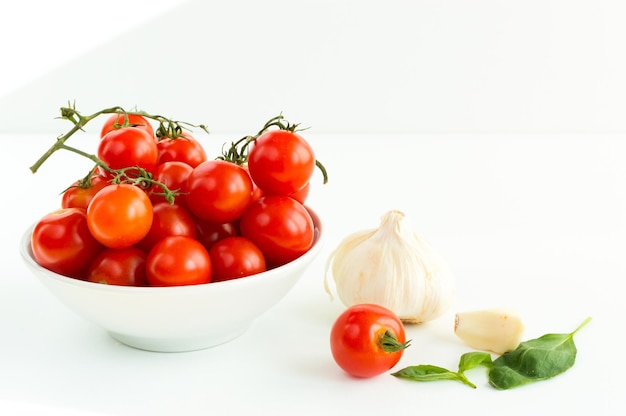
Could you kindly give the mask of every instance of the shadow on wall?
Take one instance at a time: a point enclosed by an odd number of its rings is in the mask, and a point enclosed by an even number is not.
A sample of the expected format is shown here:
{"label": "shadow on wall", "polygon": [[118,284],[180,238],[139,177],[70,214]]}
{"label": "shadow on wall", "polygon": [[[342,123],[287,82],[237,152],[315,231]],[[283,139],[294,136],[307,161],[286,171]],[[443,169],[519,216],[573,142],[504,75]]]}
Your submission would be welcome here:
{"label": "shadow on wall", "polygon": [[205,124],[214,132],[252,133],[268,119],[282,112],[289,120],[311,126],[314,132],[531,131],[626,131],[624,101],[616,98],[626,93],[623,77],[626,63],[618,61],[609,72],[607,64],[614,63],[612,45],[605,45],[606,31],[619,27],[617,20],[607,22],[609,11],[601,13],[579,4],[569,19],[556,18],[541,2],[506,4],[499,2],[410,2],[395,0],[383,3],[370,1],[301,1],[296,8],[289,0],[209,2],[191,1],[90,51],[2,99],[0,113],[6,116],[1,131],[64,132],[66,125],[56,119],[59,108],[74,100],[79,111],[88,114],[113,105],[140,109],[178,119]]}

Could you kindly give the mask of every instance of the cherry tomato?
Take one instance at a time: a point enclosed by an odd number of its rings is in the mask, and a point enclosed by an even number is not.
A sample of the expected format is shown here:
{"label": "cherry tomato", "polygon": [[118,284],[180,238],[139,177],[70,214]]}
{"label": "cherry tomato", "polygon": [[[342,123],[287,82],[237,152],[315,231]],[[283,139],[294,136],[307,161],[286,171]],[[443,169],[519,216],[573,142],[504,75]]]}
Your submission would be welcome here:
{"label": "cherry tomato", "polygon": [[[156,140],[143,129],[132,127],[120,128],[122,129],[113,130],[108,133],[100,140],[97,151],[97,155],[110,169],[117,169],[137,167],[141,168],[152,174],[156,173],[158,158],[158,150]],[[132,169],[127,174],[137,176],[137,171]]]}
{"label": "cherry tomato", "polygon": [[195,217],[196,231],[196,239],[202,243],[208,251],[209,251],[213,244],[222,239],[225,238],[237,235],[237,229],[234,224],[229,222],[225,223],[215,223],[201,219]]}
{"label": "cherry tomato", "polygon": [[104,248],[92,235],[89,230],[85,210],[80,208],[66,208],[47,214],[36,223],[31,238],[31,246],[35,260],[43,267],[57,273],[74,278],[85,279],[90,262]]}
{"label": "cherry tomato", "polygon": [[[254,202],[261,198],[263,196],[263,192],[258,186],[251,178],[252,184],[252,194],[251,198],[250,203]],[[245,170],[249,173],[249,169],[247,165],[244,165],[243,168]]]}
{"label": "cherry tomato", "polygon": [[116,129],[123,128],[124,123],[127,115],[129,125],[135,127],[143,129],[150,134],[151,138],[155,136],[154,130],[149,120],[141,115],[135,114],[111,114],[105,121],[101,129],[100,136],[101,138],[111,131]]}
{"label": "cherry tomato", "polygon": [[146,269],[146,260],[147,254],[142,250],[134,246],[121,249],[106,249],[98,254],[92,261],[88,271],[87,280],[92,282],[112,285],[131,286],[147,286]]}
{"label": "cherry tomato", "polygon": [[95,175],[90,178],[90,184],[84,184],[82,180],[74,182],[62,195],[62,199],[61,204],[62,208],[71,208],[71,207],[87,209],[90,202],[93,197],[99,190],[108,185],[107,179],[100,175]]}
{"label": "cherry tomato", "polygon": [[273,130],[262,134],[253,143],[248,156],[248,166],[253,180],[263,191],[265,195],[289,195],[302,189],[309,181],[315,168],[316,162],[313,150],[306,140],[297,133],[285,130]]}
{"label": "cherry tomato", "polygon": [[186,201],[191,212],[197,217],[216,223],[224,223],[233,221],[242,215],[250,203],[252,192],[252,182],[249,175],[242,167],[230,162],[219,160],[208,160],[199,165],[190,173],[186,186]]}
{"label": "cherry tomato", "polygon": [[[154,180],[166,186],[172,191],[177,191],[178,194],[175,198],[175,204],[181,205],[187,208],[186,195],[186,186],[187,180],[194,168],[183,162],[175,161],[169,161],[158,165]],[[150,199],[155,203],[166,201],[162,188],[156,184],[152,186],[150,193]]]}
{"label": "cherry tomato", "polygon": [[331,353],[336,363],[345,371],[352,376],[365,378],[375,376],[389,370],[398,363],[409,344],[406,340],[405,329],[399,318],[390,310],[379,305],[371,304],[359,304],[347,308],[336,320],[331,329],[330,338]]}
{"label": "cherry tomato", "polygon": [[179,161],[187,164],[194,168],[201,163],[207,160],[206,152],[201,144],[190,134],[186,132],[182,134],[182,136],[174,139],[168,138],[162,138],[157,142],[158,152],[158,162],[159,164],[170,161]]}
{"label": "cherry tomato", "polygon": [[138,247],[147,252],[161,239],[170,235],[183,235],[195,238],[196,234],[196,228],[194,219],[187,209],[180,205],[166,202],[161,202],[153,205],[153,219],[152,224],[147,234],[141,241],[137,243]]}
{"label": "cherry tomato", "polygon": [[222,239],[214,244],[209,251],[213,271],[212,282],[230,280],[256,274],[266,270],[266,264],[263,254],[260,249],[249,240],[243,237],[235,236]]}
{"label": "cherry tomato", "polygon": [[240,219],[239,224],[241,235],[249,239],[261,249],[269,266],[274,267],[290,262],[308,251],[313,243],[314,235],[314,226],[313,221],[309,213],[303,205],[288,196],[265,196],[254,203],[247,209]]}
{"label": "cherry tomato", "polygon": [[304,204],[306,200],[308,197],[310,190],[310,182],[308,182],[304,187],[297,191],[289,195],[291,197],[302,204]]}
{"label": "cherry tomato", "polygon": [[110,248],[123,248],[131,246],[142,240],[150,230],[153,218],[153,211],[151,201],[145,192],[137,186],[126,184],[107,185],[94,196],[87,210],[87,223],[92,234],[100,243]]}
{"label": "cherry tomato", "polygon": [[193,238],[185,236],[169,236],[160,240],[151,250],[148,255],[146,267],[148,281],[151,286],[177,286],[210,283],[212,274],[212,267],[209,254],[202,244]]}

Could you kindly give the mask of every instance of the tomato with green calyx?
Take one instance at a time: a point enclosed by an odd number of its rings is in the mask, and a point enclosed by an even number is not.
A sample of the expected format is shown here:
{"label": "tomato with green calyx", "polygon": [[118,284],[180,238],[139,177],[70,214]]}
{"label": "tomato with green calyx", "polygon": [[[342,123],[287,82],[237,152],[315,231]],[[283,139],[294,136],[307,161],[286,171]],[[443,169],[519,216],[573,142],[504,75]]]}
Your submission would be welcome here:
{"label": "tomato with green calyx", "polygon": [[86,180],[82,179],[75,182],[67,189],[63,193],[61,203],[62,208],[81,208],[86,209],[94,195],[101,189],[109,184],[106,178],[101,175],[95,175]]}
{"label": "tomato with green calyx", "polygon": [[180,137],[172,138],[166,137],[160,138],[157,143],[158,151],[158,163],[160,164],[170,161],[176,161],[183,162],[194,168],[201,163],[207,160],[206,152],[201,144],[189,133],[183,132]]}
{"label": "tomato with green calyx", "polygon": [[[109,168],[114,170],[131,168],[126,173],[130,176],[140,176],[137,167],[142,169],[149,173],[153,174],[157,171],[158,155],[158,150],[156,140],[151,136],[145,130],[134,127],[128,127],[120,129],[113,130],[105,135],[100,141],[97,150],[97,157]],[[101,168],[105,176],[110,176],[112,174]]]}
{"label": "tomato with green calyx", "polygon": [[266,266],[265,259],[262,252],[256,245],[246,238],[238,236],[234,236],[222,239],[214,244],[209,251],[213,272],[212,282],[220,281],[231,280],[252,275],[266,271]]}
{"label": "tomato with green calyx", "polygon": [[299,257],[310,249],[314,240],[314,224],[311,216],[305,207],[295,200],[287,196],[264,196],[250,206],[240,218],[239,227],[241,235],[249,239],[260,248],[265,257],[268,267],[276,267],[289,262]]}
{"label": "tomato with green calyx", "polygon": [[309,181],[316,166],[316,159],[312,148],[306,140],[296,132],[285,130],[272,130],[264,133],[254,140],[248,154],[248,167],[253,180],[266,195],[289,195],[302,189]]}
{"label": "tomato with green calyx", "polygon": [[117,113],[109,116],[105,121],[101,128],[100,136],[101,138],[111,131],[114,130],[127,127],[136,127],[144,130],[154,138],[155,136],[154,130],[149,120],[145,117],[139,114],[129,114]]}
{"label": "tomato with green calyx", "polygon": [[154,177],[155,184],[151,188],[149,194],[151,200],[155,203],[167,201],[161,185],[165,185],[170,191],[174,191],[176,195],[173,203],[187,207],[186,196],[186,187],[187,180],[194,168],[183,162],[175,161],[169,161],[158,165],[156,173]]}
{"label": "tomato with green calyx", "polygon": [[112,249],[108,248],[98,254],[91,263],[88,271],[87,280],[96,283],[124,286],[147,286],[146,269],[146,252],[136,247],[132,246],[127,248],[117,249]]}
{"label": "tomato with green calyx", "polygon": [[208,252],[200,242],[193,238],[185,236],[169,236],[160,240],[149,252],[146,266],[148,282],[152,286],[179,286],[210,283],[212,275],[212,264]]}
{"label": "tomato with green calyx", "polygon": [[244,168],[233,163],[220,160],[209,160],[198,165],[190,174],[186,184],[186,201],[191,213],[202,219],[216,223],[232,222],[241,216],[248,206],[252,197],[252,182],[249,175]]}
{"label": "tomato with green calyx", "polygon": [[149,231],[153,220],[153,210],[151,201],[145,192],[137,186],[129,184],[111,184],[100,190],[93,198],[87,210],[87,224],[92,235],[102,244],[110,248],[124,248],[134,245],[143,239]]}
{"label": "tomato with green calyx", "polygon": [[78,208],[67,208],[55,211],[46,215],[35,224],[31,237],[31,248],[35,259],[39,265],[56,273],[71,277],[82,279],[86,278],[88,268],[93,258],[104,248],[93,236],[89,231],[87,217],[84,209]]}
{"label": "tomato with green calyx", "polygon": [[369,378],[383,373],[394,367],[400,360],[404,351],[409,345],[410,341],[406,341],[405,329],[399,318],[390,310],[382,306],[374,304],[357,304],[348,308],[337,318],[332,327],[330,335],[330,345],[332,356],[339,367],[352,376],[363,378]]}

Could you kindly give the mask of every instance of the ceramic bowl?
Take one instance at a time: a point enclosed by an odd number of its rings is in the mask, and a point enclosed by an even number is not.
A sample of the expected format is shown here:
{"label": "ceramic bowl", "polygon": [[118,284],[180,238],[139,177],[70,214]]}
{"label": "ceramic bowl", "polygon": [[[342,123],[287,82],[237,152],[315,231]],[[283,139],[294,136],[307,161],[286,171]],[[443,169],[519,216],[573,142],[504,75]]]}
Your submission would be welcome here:
{"label": "ceramic bowl", "polygon": [[243,334],[258,317],[278,303],[293,287],[320,252],[323,244],[322,224],[318,216],[311,210],[315,226],[315,243],[309,251],[292,262],[259,274],[233,280],[196,285],[172,287],[135,287],[108,285],[89,282],[63,276],[42,267],[34,260],[30,244],[32,225],[24,234],[20,243],[20,252],[26,264],[43,285],[57,298],[71,310],[107,331],[112,337],[129,346],[145,350],[163,352],[178,352],[204,349],[230,341]]}

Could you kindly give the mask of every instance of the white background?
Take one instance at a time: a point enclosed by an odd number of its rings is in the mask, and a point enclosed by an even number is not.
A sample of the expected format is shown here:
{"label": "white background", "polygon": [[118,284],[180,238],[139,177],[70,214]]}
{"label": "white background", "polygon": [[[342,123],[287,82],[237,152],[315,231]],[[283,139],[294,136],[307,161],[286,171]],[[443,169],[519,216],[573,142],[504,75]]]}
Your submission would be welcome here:
{"label": "white background", "polygon": [[0,30],[3,75],[0,80],[0,129],[7,131],[58,131],[58,108],[71,100],[87,114],[112,105],[138,108],[209,125],[214,132],[248,131],[281,111],[297,120],[303,120],[320,132],[429,132],[450,131],[613,132],[626,130],[626,55],[624,51],[626,6],[622,0],[474,0],[392,0],[388,1],[354,0],[184,1],[180,0],[84,2],[73,0],[57,3],[38,0],[28,0],[0,5],[3,21]]}
{"label": "white background", "polygon": [[[0,142],[8,145],[0,154],[3,191],[0,291],[0,414],[19,414],[198,415],[229,408],[234,414],[345,414],[360,408],[375,412],[483,415],[487,414],[578,413],[621,414],[624,364],[619,358],[622,321],[626,313],[620,287],[626,274],[626,185],[626,78],[626,4],[619,1],[280,1],[165,1],[51,2],[28,0],[1,7]],[[321,214],[328,234],[327,247],[290,295],[237,340],[214,349],[182,354],[152,354],[125,347],[59,304],[26,269],[18,256],[17,242],[28,225],[58,205],[58,193],[89,166],[74,155],[57,154],[34,176],[27,169],[69,124],[54,118],[70,99],[86,114],[114,105],[133,106],[191,122],[206,123],[214,134],[200,138],[213,155],[224,142],[258,130],[264,121],[282,111],[289,119],[311,127],[306,136],[331,174],[328,186],[315,181],[309,204]],[[342,305],[329,301],[322,286],[324,262],[335,245],[350,232],[375,226],[387,209],[404,209],[417,231],[447,258],[457,277],[459,297],[449,314],[434,322],[408,330],[413,343],[400,365],[427,363],[453,368],[466,348],[451,332],[454,310],[501,306],[516,308],[527,322],[526,337],[571,330],[589,315],[594,320],[575,338],[580,352],[575,367],[559,378],[510,392],[495,392],[479,370],[468,376],[479,385],[475,391],[455,382],[411,384],[386,375],[368,380],[349,379],[334,364],[328,350],[327,334]],[[86,141],[72,141],[80,147],[94,144],[97,127],[89,127]]]}

